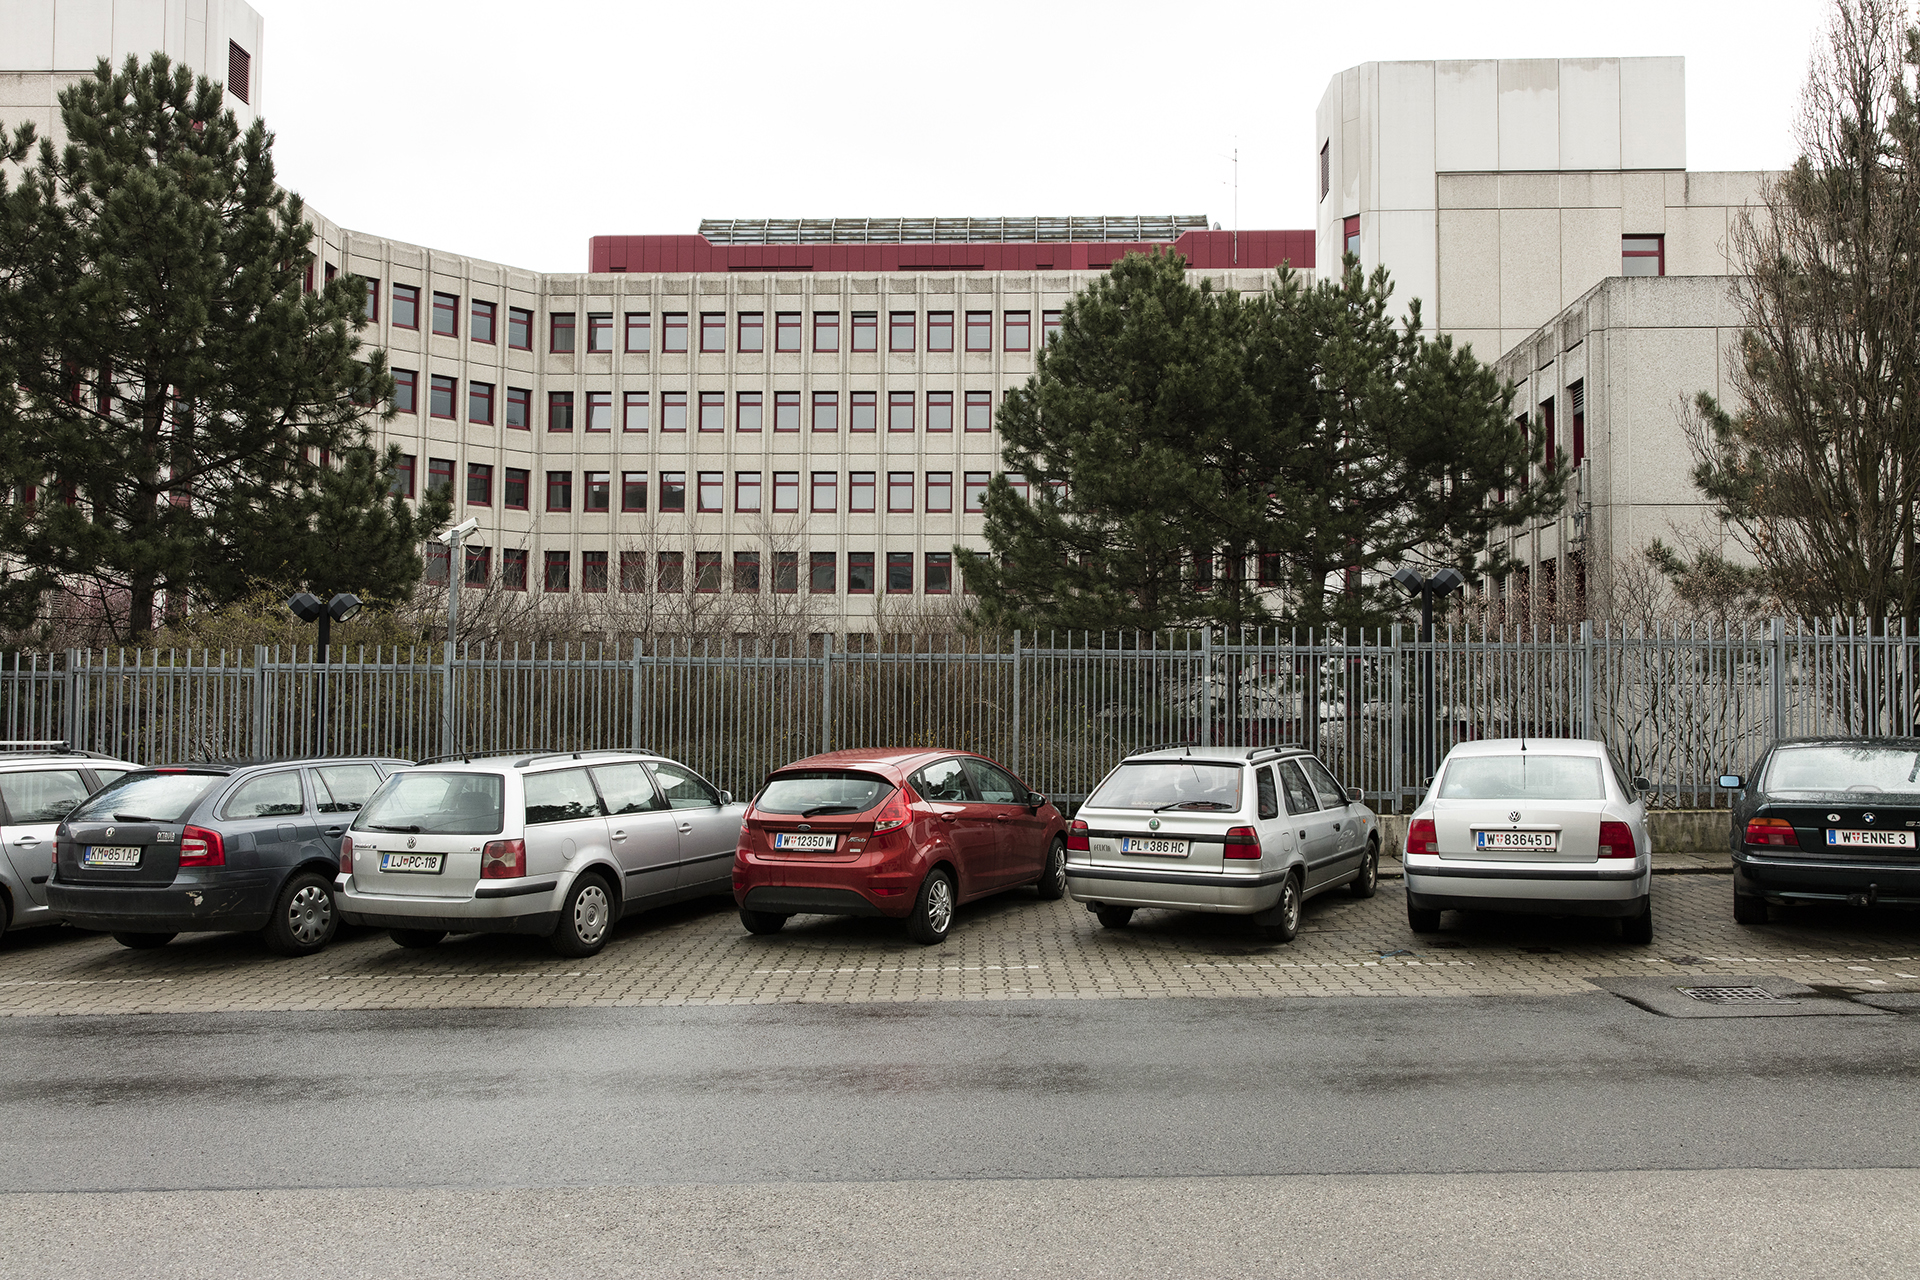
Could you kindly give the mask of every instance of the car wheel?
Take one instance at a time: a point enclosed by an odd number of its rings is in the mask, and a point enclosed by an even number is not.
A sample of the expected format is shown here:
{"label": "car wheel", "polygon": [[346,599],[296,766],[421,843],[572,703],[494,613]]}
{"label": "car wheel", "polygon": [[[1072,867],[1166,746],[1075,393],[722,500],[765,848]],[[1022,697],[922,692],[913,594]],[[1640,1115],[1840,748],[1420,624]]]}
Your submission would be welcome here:
{"label": "car wheel", "polygon": [[1768,904],[1765,899],[1759,895],[1744,894],[1736,892],[1733,896],[1733,917],[1736,922],[1745,925],[1763,925],[1769,922]]}
{"label": "car wheel", "polygon": [[1098,909],[1095,915],[1102,927],[1115,930],[1127,928],[1135,911],[1133,907],[1106,906]]}
{"label": "car wheel", "polygon": [[1441,910],[1414,907],[1410,901],[1407,910],[1408,923],[1411,930],[1417,933],[1431,933],[1441,931]]}
{"label": "car wheel", "polygon": [[934,869],[922,883],[911,913],[907,918],[907,932],[910,939],[924,945],[932,945],[943,941],[951,929],[956,903],[956,896],[952,879],[944,870]]}
{"label": "car wheel", "polygon": [[302,956],[317,953],[331,941],[339,925],[330,884],[314,873],[302,873],[293,877],[279,895],[268,923],[261,932],[263,942],[270,951],[283,956]]}
{"label": "car wheel", "polygon": [[1299,877],[1290,874],[1283,883],[1280,900],[1256,927],[1261,940],[1271,942],[1291,942],[1297,934],[1301,916],[1302,898]]}
{"label": "car wheel", "polygon": [[558,925],[549,940],[551,946],[560,955],[572,958],[586,957],[597,953],[605,944],[611,932],[614,909],[612,893],[603,879],[596,875],[587,874],[579,877],[564,901]]}
{"label": "car wheel", "polygon": [[1634,915],[1626,918],[1622,921],[1622,938],[1628,943],[1638,945],[1647,945],[1653,941],[1654,932],[1651,895],[1641,900],[1640,910]]}
{"label": "car wheel", "polygon": [[1369,898],[1374,896],[1378,885],[1380,852],[1377,838],[1370,837],[1367,850],[1359,874],[1347,885],[1349,894],[1356,898]]}
{"label": "car wheel", "polygon": [[783,914],[751,910],[742,908],[738,914],[743,925],[750,933],[761,935],[778,933],[782,928],[790,916]]}
{"label": "car wheel", "polygon": [[1057,837],[1051,844],[1040,876],[1036,883],[1038,897],[1042,900],[1051,901],[1063,898],[1066,890],[1065,840]]}
{"label": "car wheel", "polygon": [[125,947],[138,950],[162,948],[177,935],[171,932],[116,932],[111,934],[116,942]]}
{"label": "car wheel", "polygon": [[406,929],[390,929],[389,934],[392,941],[401,947],[409,949],[429,949],[438,945],[447,934],[442,930]]}

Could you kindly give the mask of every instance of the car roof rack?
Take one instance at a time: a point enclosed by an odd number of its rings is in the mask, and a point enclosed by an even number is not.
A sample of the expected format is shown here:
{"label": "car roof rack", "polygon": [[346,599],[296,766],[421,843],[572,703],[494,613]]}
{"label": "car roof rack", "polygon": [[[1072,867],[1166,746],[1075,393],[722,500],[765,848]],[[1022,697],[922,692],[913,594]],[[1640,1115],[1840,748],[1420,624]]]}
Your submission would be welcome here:
{"label": "car roof rack", "polygon": [[593,749],[566,751],[545,751],[514,760],[512,767],[519,769],[524,769],[537,762],[555,759],[582,759],[594,757],[629,755],[649,755],[658,754],[648,749]]}
{"label": "car roof rack", "polygon": [[75,750],[68,739],[23,740],[0,740],[0,753],[67,754],[89,755],[90,753]]}
{"label": "car roof rack", "polygon": [[1127,752],[1128,759],[1129,757],[1178,748],[1186,748],[1190,755],[1192,748],[1196,745],[1190,741],[1178,741],[1149,745]]}

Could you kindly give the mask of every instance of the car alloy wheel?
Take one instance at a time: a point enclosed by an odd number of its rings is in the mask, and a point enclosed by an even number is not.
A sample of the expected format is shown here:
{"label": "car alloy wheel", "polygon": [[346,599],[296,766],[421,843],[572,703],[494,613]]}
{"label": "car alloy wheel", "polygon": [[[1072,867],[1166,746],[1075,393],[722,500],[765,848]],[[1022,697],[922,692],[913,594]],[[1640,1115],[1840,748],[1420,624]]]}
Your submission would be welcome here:
{"label": "car alloy wheel", "polygon": [[1050,845],[1041,876],[1036,885],[1038,896],[1043,900],[1058,900],[1066,895],[1066,861],[1064,840],[1057,838]]}
{"label": "car alloy wheel", "polygon": [[936,944],[944,940],[953,922],[956,900],[953,880],[947,871],[935,868],[923,882],[912,911],[907,920],[907,931],[911,939],[924,945]]}

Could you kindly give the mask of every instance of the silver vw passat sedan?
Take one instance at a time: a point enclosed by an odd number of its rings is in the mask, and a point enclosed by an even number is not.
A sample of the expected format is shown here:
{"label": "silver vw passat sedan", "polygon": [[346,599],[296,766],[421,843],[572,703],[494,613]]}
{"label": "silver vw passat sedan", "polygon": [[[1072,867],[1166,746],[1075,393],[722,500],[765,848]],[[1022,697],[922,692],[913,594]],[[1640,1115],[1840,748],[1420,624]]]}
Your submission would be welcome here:
{"label": "silver vw passat sedan", "polygon": [[1438,931],[1444,909],[1620,918],[1628,942],[1651,943],[1651,852],[1641,780],[1627,780],[1599,742],[1561,737],[1466,742],[1450,750],[1427,794],[1408,822],[1404,861],[1409,924],[1416,933]]}

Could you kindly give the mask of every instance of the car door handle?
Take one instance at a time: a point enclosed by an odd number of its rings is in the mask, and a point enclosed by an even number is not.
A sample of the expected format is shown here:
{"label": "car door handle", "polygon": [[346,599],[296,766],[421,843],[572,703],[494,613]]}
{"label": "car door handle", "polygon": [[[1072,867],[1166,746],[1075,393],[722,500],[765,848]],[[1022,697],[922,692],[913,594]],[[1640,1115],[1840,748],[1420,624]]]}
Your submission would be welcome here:
{"label": "car door handle", "polygon": [[324,834],[330,837],[337,837],[342,835],[346,829],[345,827],[331,827],[325,829]]}
{"label": "car door handle", "polygon": [[942,822],[951,823],[955,821],[956,815],[952,813],[943,812],[938,815]]}
{"label": "car door handle", "polygon": [[1308,832],[1303,829],[1298,832],[1298,838],[1303,840],[1308,838]]}
{"label": "car door handle", "polygon": [[996,821],[1004,823],[1010,821],[1010,816],[1006,814],[996,814]]}
{"label": "car door handle", "polygon": [[15,840],[16,845],[22,847],[30,847],[39,843],[36,837],[28,836],[23,836]]}
{"label": "car door handle", "polygon": [[624,841],[627,837],[627,833],[622,830],[611,833],[611,839],[615,841]]}
{"label": "car door handle", "polygon": [[680,824],[678,827],[679,832],[684,833],[682,834],[689,833],[694,829],[690,823],[685,824]]}

